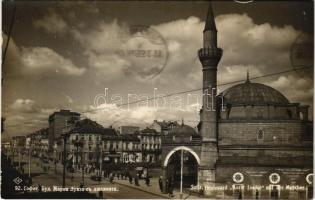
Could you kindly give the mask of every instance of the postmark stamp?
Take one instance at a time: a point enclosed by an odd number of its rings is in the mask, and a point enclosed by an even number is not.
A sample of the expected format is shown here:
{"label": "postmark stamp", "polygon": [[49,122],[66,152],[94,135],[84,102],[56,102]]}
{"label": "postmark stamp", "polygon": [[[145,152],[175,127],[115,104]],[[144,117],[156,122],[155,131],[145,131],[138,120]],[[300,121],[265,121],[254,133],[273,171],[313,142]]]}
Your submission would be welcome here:
{"label": "postmark stamp", "polygon": [[164,69],[167,63],[169,55],[168,53],[166,40],[162,36],[159,32],[151,27],[144,25],[133,25],[129,27],[129,33],[124,35],[119,35],[122,42],[121,47],[116,51],[117,55],[127,60],[130,65],[125,73],[130,74],[135,74],[146,80],[152,79],[159,75]]}
{"label": "postmark stamp", "polygon": [[310,34],[306,33],[302,32],[304,33],[299,34],[295,40],[291,47],[290,58],[291,64],[292,66],[300,76],[313,76],[313,68],[314,62],[313,64],[314,56],[314,48],[313,50],[314,43],[313,38]]}

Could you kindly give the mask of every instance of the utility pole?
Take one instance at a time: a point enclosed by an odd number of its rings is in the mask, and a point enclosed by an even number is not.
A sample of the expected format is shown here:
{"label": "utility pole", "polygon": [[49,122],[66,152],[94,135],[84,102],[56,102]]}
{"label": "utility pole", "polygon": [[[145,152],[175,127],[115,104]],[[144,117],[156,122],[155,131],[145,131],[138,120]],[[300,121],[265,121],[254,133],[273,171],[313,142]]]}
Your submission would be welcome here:
{"label": "utility pole", "polygon": [[14,164],[14,150],[13,145],[11,145],[12,155],[12,166],[15,167]]}
{"label": "utility pole", "polygon": [[18,164],[19,168],[20,170],[20,148],[18,148],[18,155],[19,163],[18,161],[19,165]]}
{"label": "utility pole", "polygon": [[66,130],[64,131],[63,138],[64,151],[63,152],[63,188],[65,187],[65,183],[66,169],[67,151],[66,147],[67,139],[68,135],[69,137],[68,132],[68,128],[67,130],[68,126],[68,120],[66,119],[65,121],[66,125],[65,123],[65,128]]}
{"label": "utility pole", "polygon": [[103,158],[102,154],[103,150],[103,144],[101,141],[101,146],[100,159],[100,181],[102,178],[102,164]]}
{"label": "utility pole", "polygon": [[183,195],[183,151],[184,151],[182,148],[181,153],[181,169],[180,184],[180,199],[182,199]]}
{"label": "utility pole", "polygon": [[84,169],[83,162],[84,164],[83,160],[84,154],[83,149],[83,145],[81,148],[81,162],[82,168],[81,166],[82,170],[81,168],[82,172],[82,183],[84,186]]}
{"label": "utility pole", "polygon": [[29,153],[28,157],[29,155],[28,160],[28,165],[29,163],[28,168],[28,176],[30,180],[31,176],[31,145],[29,148]]}
{"label": "utility pole", "polygon": [[67,156],[66,149],[66,140],[67,142],[66,134],[64,134],[63,137],[64,148],[63,155],[63,189],[65,186],[65,182],[66,168],[66,154]]}

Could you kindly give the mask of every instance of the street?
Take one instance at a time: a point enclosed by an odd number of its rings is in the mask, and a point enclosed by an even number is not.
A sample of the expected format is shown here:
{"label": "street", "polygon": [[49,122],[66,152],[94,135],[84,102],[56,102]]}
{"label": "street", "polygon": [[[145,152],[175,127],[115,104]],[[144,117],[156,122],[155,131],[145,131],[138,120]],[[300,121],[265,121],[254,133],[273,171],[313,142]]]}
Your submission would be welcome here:
{"label": "street", "polygon": [[[101,182],[91,180],[89,174],[85,174],[84,179],[84,188],[91,188],[91,193],[95,193],[98,197],[99,195],[97,189],[103,190],[103,198],[123,199],[127,198],[130,199],[137,199],[141,198],[146,199],[150,199],[163,198],[163,196],[155,195],[154,193],[141,190],[121,184],[117,183],[113,183],[113,184],[106,180],[102,180]],[[62,165],[58,164],[57,165],[55,174],[55,168],[53,163],[42,164],[37,158],[31,158],[31,165],[32,187],[26,188],[29,192],[39,192],[35,190],[41,185],[42,192],[48,191],[46,189],[53,191],[62,190]],[[66,173],[66,188],[80,189],[80,183],[82,183],[82,175],[79,171],[75,173]],[[25,156],[20,160],[23,165],[24,171],[27,175],[28,171],[28,163],[27,156]],[[44,166],[50,168],[46,171],[43,170]]]}

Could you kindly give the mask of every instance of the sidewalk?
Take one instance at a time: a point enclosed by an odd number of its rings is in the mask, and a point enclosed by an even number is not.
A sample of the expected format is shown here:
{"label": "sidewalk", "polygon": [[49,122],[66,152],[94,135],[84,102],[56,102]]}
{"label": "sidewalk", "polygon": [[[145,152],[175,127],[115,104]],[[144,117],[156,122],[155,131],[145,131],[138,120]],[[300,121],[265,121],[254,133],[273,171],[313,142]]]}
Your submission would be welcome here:
{"label": "sidewalk", "polygon": [[[144,180],[139,180],[139,186],[134,185],[134,183],[132,184],[130,184],[128,180],[120,180],[116,179],[113,181],[117,184],[123,185],[128,187],[132,188],[158,196],[161,198],[169,198],[168,194],[164,194],[160,191],[159,187],[158,178],[151,178],[150,181],[150,186],[148,186],[146,185]],[[183,199],[200,199],[203,197],[199,197],[196,195],[190,195],[186,193],[183,194]],[[179,190],[174,190],[173,195],[174,193],[174,197],[171,199],[178,199],[180,198],[180,194]]]}

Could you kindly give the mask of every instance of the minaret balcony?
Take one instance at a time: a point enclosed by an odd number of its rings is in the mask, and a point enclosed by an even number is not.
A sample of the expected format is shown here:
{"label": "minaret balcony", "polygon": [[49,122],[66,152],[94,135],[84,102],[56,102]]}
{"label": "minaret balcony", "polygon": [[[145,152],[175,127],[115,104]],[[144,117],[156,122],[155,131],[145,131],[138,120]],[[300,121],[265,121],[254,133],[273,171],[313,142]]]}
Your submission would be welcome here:
{"label": "minaret balcony", "polygon": [[200,59],[218,58],[220,59],[222,55],[223,52],[222,49],[215,47],[213,48],[202,48],[198,50],[198,55]]}
{"label": "minaret balcony", "polygon": [[217,65],[221,58],[223,53],[222,49],[214,47],[215,48],[202,48],[198,50],[198,55],[201,62],[203,66],[217,66]]}

